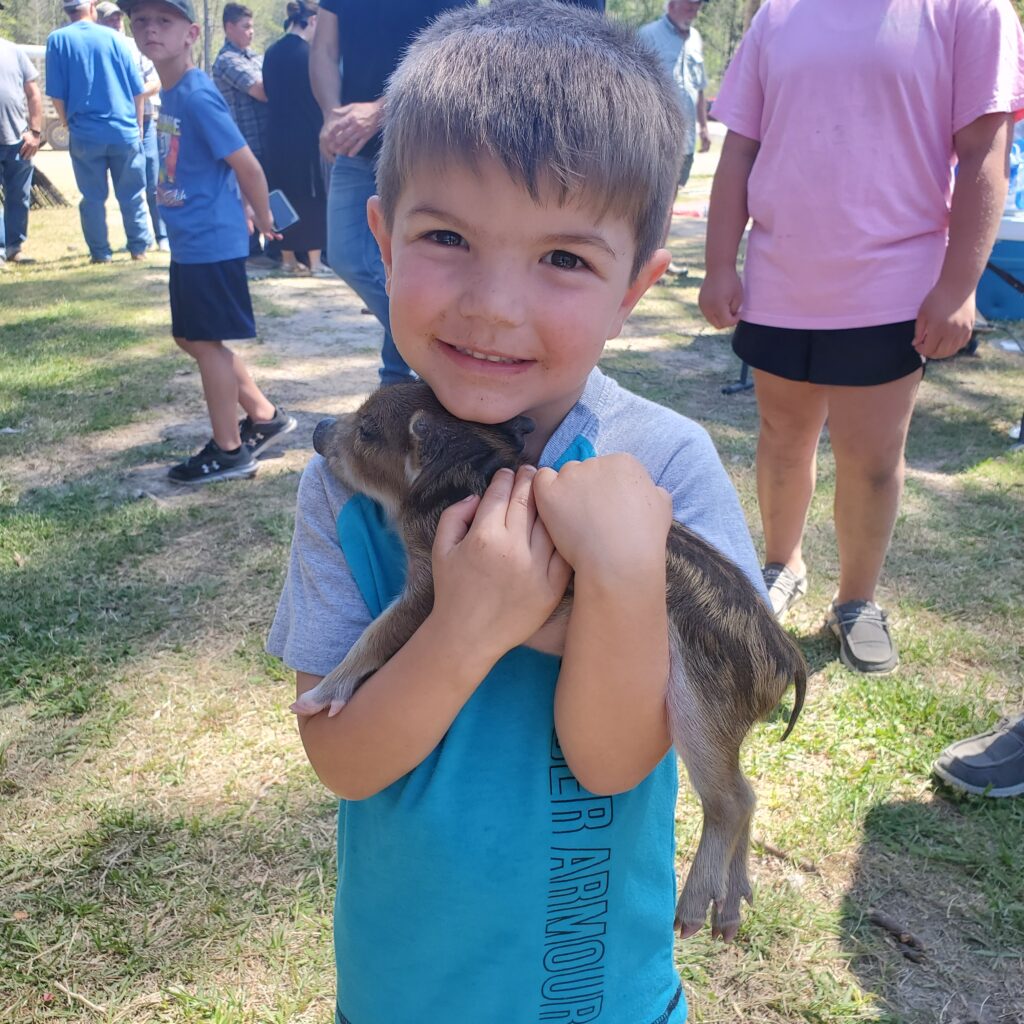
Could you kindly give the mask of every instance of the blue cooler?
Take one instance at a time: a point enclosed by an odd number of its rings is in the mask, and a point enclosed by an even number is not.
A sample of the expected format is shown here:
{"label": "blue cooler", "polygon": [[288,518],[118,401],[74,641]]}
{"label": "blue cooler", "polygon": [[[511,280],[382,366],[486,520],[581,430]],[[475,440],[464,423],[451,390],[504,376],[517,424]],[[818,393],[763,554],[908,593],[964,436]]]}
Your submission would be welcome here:
{"label": "blue cooler", "polygon": [[[979,282],[976,297],[977,308],[988,320],[1024,320],[1024,292],[1018,291],[987,267]],[[989,260],[990,264],[1015,278],[1024,286],[1024,210],[1002,217],[996,242]]]}

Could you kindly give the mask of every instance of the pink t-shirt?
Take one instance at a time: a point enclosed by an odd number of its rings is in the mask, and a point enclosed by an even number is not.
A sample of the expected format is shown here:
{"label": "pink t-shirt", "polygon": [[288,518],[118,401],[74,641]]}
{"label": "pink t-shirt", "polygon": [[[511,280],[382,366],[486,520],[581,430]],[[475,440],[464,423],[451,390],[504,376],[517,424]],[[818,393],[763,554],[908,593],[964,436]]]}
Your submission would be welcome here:
{"label": "pink t-shirt", "polygon": [[914,320],[922,301],[937,279],[945,251],[954,162],[953,134],[984,114],[1024,109],[1024,32],[1008,0],[768,0],[759,11],[727,71],[713,111],[729,129],[761,143],[748,183],[748,207],[753,222],[747,250],[742,318],[753,323],[787,328],[838,329]]}

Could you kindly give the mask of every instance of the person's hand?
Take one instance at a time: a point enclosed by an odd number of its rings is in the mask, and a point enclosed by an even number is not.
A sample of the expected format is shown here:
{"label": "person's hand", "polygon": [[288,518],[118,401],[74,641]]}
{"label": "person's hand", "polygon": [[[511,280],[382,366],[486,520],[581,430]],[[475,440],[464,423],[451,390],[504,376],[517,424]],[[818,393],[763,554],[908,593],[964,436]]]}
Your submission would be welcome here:
{"label": "person's hand", "polygon": [[435,599],[432,616],[440,617],[457,635],[465,637],[467,643],[484,646],[497,658],[537,633],[564,595],[571,573],[538,516],[531,485],[537,471],[528,465],[515,472],[499,469],[482,497],[472,496],[446,509],[440,518],[432,553]]}
{"label": "person's hand", "polygon": [[21,159],[28,160],[34,157],[39,150],[41,139],[26,129],[22,136],[22,144],[19,153]]}
{"label": "person's hand", "polygon": [[246,203],[245,211],[248,229],[250,234],[257,229],[266,239],[280,240],[283,236],[275,231],[273,217],[269,206],[258,212]]}
{"label": "person's hand", "polygon": [[939,282],[925,298],[917,314],[913,344],[914,349],[924,358],[941,359],[955,354],[968,343],[974,328],[975,316],[975,297],[972,291],[964,301],[957,294]]}
{"label": "person's hand", "polygon": [[383,100],[354,103],[332,109],[325,119],[320,135],[320,145],[322,153],[329,159],[338,155],[349,157],[355,156],[379,129],[383,118]]}
{"label": "person's hand", "polygon": [[647,578],[652,571],[664,571],[666,538],[672,522],[672,503],[668,492],[653,483],[645,467],[635,457],[620,453],[565,464],[558,472],[547,468],[539,470],[534,481],[534,495],[540,517],[558,551],[582,579],[586,574],[618,582],[625,579]]}
{"label": "person's hand", "polygon": [[710,324],[718,330],[734,326],[739,322],[739,313],[743,298],[743,289],[742,282],[734,267],[723,271],[708,271],[700,290],[698,300],[701,311]]}
{"label": "person's hand", "polygon": [[711,147],[711,138],[707,125],[701,125],[699,128],[699,139],[700,143],[699,148],[699,152],[704,153],[708,152]]}

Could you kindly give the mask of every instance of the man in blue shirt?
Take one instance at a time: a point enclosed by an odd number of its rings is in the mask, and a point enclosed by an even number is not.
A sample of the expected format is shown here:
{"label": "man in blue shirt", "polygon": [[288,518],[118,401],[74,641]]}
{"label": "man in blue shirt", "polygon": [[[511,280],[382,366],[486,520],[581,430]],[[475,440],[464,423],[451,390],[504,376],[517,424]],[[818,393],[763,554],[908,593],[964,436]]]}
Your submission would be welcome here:
{"label": "man in blue shirt", "polygon": [[63,123],[69,128],[72,165],[82,199],[79,207],[83,232],[93,263],[110,263],[112,255],[107,232],[105,204],[108,193],[108,172],[121,210],[129,250],[133,260],[142,260],[152,240],[145,203],[145,163],[142,142],[144,86],[135,61],[124,40],[96,23],[95,0],[62,0],[69,24],[49,35],[46,52],[46,88]]}

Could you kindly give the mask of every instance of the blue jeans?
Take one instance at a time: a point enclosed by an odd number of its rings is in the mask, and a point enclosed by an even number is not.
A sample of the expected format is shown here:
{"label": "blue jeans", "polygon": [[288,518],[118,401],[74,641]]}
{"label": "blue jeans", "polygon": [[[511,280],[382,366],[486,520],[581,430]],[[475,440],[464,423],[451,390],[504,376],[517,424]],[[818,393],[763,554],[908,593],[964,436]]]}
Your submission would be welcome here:
{"label": "blue jeans", "polygon": [[410,380],[411,372],[396,348],[390,329],[388,297],[385,288],[385,273],[378,246],[369,228],[366,213],[367,200],[376,192],[373,162],[367,158],[337,156],[331,173],[327,209],[327,247],[328,261],[333,271],[352,288],[384,327],[384,335],[379,373],[383,385]]}
{"label": "blue jeans", "polygon": [[33,163],[29,160],[23,160],[20,155],[21,142],[10,145],[0,145],[0,182],[3,186],[5,206],[0,206],[0,256],[13,256],[21,247],[27,236],[28,220],[33,172]]}
{"label": "blue jeans", "polygon": [[156,242],[165,241],[167,236],[166,228],[160,216],[159,209],[156,202],[156,193],[159,171],[159,155],[157,135],[155,121],[151,119],[145,126],[143,141],[143,148],[145,164],[146,198]]}
{"label": "blue jeans", "polygon": [[105,204],[108,194],[108,171],[120,209],[129,251],[134,254],[145,252],[152,241],[145,202],[146,183],[144,154],[141,140],[110,144],[80,142],[71,133],[70,154],[77,186],[83,197],[79,207],[82,230],[91,255],[95,259],[109,260],[112,254],[108,238]]}

